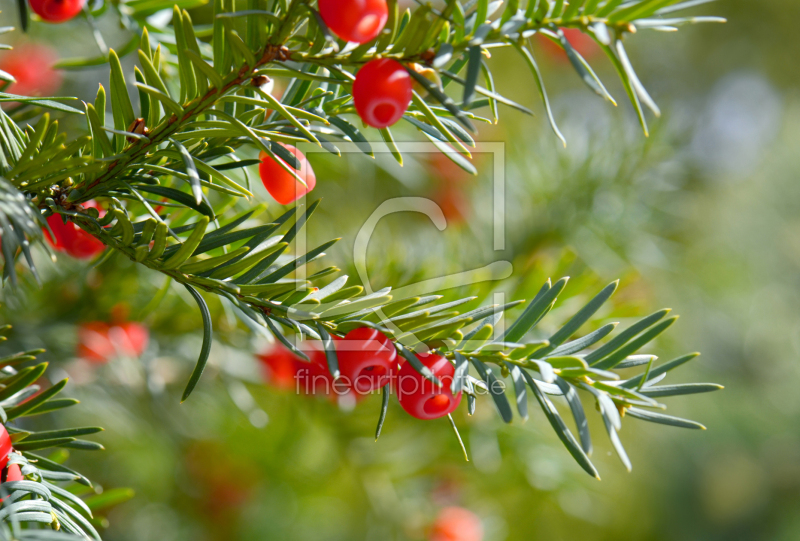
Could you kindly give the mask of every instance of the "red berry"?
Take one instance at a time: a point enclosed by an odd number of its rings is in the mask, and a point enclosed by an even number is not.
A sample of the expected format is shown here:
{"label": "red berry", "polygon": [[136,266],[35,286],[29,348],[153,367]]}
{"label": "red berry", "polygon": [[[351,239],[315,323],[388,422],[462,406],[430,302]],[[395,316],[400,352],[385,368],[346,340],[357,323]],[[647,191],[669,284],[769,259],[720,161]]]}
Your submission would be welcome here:
{"label": "red berry", "polygon": [[[71,256],[80,259],[90,259],[103,251],[106,247],[102,242],[83,230],[73,223],[69,221],[65,223],[62,219],[61,215],[54,214],[46,219],[55,238],[52,238],[49,232],[45,230],[45,238],[56,250],[65,252]],[[105,214],[94,200],[83,203],[83,206],[89,208],[97,208],[101,214]]]}
{"label": "red berry", "polygon": [[256,357],[261,361],[265,380],[277,388],[286,390],[294,388],[296,384],[295,380],[297,359],[289,350],[283,347],[276,347]]}
{"label": "red berry", "polygon": [[460,507],[448,507],[441,510],[434,523],[431,532],[430,541],[481,541],[483,538],[483,528],[480,518],[470,511]]}
{"label": "red berry", "polygon": [[87,0],[29,0],[31,8],[39,17],[45,21],[53,23],[60,23],[71,19],[77,15],[82,9]]}
{"label": "red berry", "polygon": [[139,323],[129,322],[112,325],[104,322],[97,321],[83,324],[78,328],[78,335],[79,341],[77,355],[82,358],[94,363],[103,364],[113,358],[121,355],[135,358],[141,356],[146,348],[149,341],[149,330]]}
{"label": "red berry", "polygon": [[442,386],[438,387],[419,373],[407,362],[403,363],[398,373],[396,387],[400,405],[412,416],[421,419],[435,419],[453,412],[460,402],[462,393],[453,396],[451,389],[455,368],[445,357],[430,353],[416,355],[423,365],[427,366],[441,382]]}
{"label": "red berry", "polygon": [[333,378],[328,369],[326,356],[324,351],[319,348],[306,346],[302,349],[307,355],[311,362],[307,362],[299,358],[295,359],[295,366],[298,392],[302,394],[328,394],[332,395],[333,383]]}
{"label": "red berry", "polygon": [[389,383],[393,367],[396,361],[397,353],[391,341],[380,331],[367,327],[361,327],[348,332],[342,340],[337,342],[337,357],[342,378],[359,394],[365,394],[382,387]]}
{"label": "red berry", "polygon": [[7,431],[3,425],[0,425],[0,469],[5,468],[8,461],[8,456],[12,449],[12,443],[9,435]]}
{"label": "red berry", "polygon": [[260,177],[266,189],[277,202],[283,205],[289,204],[314,189],[316,183],[316,179],[313,169],[302,152],[290,145],[282,145],[300,161],[300,169],[296,171],[297,177],[305,182],[305,186],[291,173],[285,169],[275,160],[280,160],[286,167],[292,170],[291,166],[279,158],[274,158],[262,151],[259,156],[261,162],[259,168]]}
{"label": "red berry", "polygon": [[24,476],[22,475],[21,470],[18,464],[12,464],[3,470],[2,474],[2,482],[11,482],[24,480]]}
{"label": "red berry", "polygon": [[[16,463],[2,469],[2,473],[0,473],[0,482],[4,483],[9,482],[21,481],[24,480],[24,476],[22,475],[20,467]],[[0,498],[0,502],[2,502],[4,498]]]}
{"label": "red berry", "polygon": [[345,41],[361,43],[365,43],[375,38],[383,29],[388,19],[388,6],[386,0],[318,0],[318,6],[321,17],[330,30]]}
{"label": "red berry", "polygon": [[403,115],[407,109],[412,99],[412,81],[410,76],[403,65],[394,60],[385,58],[372,60],[366,64],[357,72],[352,91],[355,107],[358,114],[363,121],[370,126],[377,128],[385,128],[397,122]]}
{"label": "red berry", "polygon": [[49,47],[39,44],[30,43],[16,47],[12,50],[5,53],[0,58],[0,69],[14,76],[17,81],[9,86],[7,92],[14,94],[28,96],[51,96],[57,91],[61,84],[61,73],[51,68],[57,59],[56,53]]}

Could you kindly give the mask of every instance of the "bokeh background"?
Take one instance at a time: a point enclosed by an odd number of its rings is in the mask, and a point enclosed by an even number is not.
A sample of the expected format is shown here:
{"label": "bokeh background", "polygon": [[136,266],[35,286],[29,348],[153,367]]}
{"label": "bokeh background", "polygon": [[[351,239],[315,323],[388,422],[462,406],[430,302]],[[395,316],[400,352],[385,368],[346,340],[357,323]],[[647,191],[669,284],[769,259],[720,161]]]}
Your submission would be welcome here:
{"label": "bokeh background", "polygon": [[[84,403],[69,413],[71,423],[106,426],[99,438],[108,451],[70,456],[71,464],[103,487],[132,487],[137,495],[111,512],[105,539],[146,541],[151,539],[430,540],[434,520],[444,507],[465,507],[480,517],[485,541],[583,539],[765,539],[800,539],[800,294],[800,152],[799,42],[795,35],[800,6],[795,0],[727,0],[696,7],[695,13],[726,16],[728,24],[686,27],[677,33],[638,32],[626,44],[638,73],[664,112],[660,120],[649,116],[650,136],[645,139],[608,61],[588,45],[584,51],[621,105],[614,108],[587,90],[564,58],[540,42],[536,45],[557,120],[569,143],[565,150],[550,130],[532,79],[513,55],[498,52],[492,60],[500,91],[538,112],[534,119],[503,108],[499,125],[481,125],[479,141],[506,142],[507,250],[492,252],[489,208],[492,156],[476,155],[479,176],[471,177],[435,155],[412,155],[402,170],[390,161],[349,154],[340,160],[312,155],[323,204],[308,228],[310,242],[344,237],[325,260],[352,276],[352,244],[359,227],[382,200],[399,195],[428,196],[441,204],[450,223],[443,233],[422,217],[398,214],[382,222],[371,241],[368,262],[373,288],[398,285],[507,258],[515,266],[512,279],[457,293],[529,298],[547,277],[573,276],[562,304],[544,324],[555,327],[581,300],[615,278],[622,278],[622,288],[599,322],[622,321],[668,306],[683,317],[651,351],[664,359],[689,351],[702,351],[700,359],[676,372],[671,381],[714,381],[727,386],[724,392],[668,400],[671,413],[704,422],[708,431],[686,431],[627,419],[621,434],[634,466],[628,474],[613,454],[597,418],[591,421],[602,482],[587,477],[571,459],[536,407],[528,423],[505,426],[485,399],[474,417],[455,416],[471,458],[465,462],[447,421],[415,422],[393,402],[379,442],[373,439],[380,399],[372,396],[351,410],[270,387],[253,355],[268,348],[266,338],[248,331],[227,307],[213,302],[216,333],[210,368],[195,394],[183,405],[177,399],[199,350],[201,322],[193,301],[175,287],[154,307],[163,279],[117,257],[92,266],[62,257],[53,265],[41,257],[45,286],[2,291],[2,319],[16,330],[2,351],[46,346],[54,381],[68,373],[71,393]],[[150,343],[140,359],[120,358],[100,366],[75,358],[79,324],[116,318],[140,321],[150,329]],[[56,56],[85,56],[94,46],[83,20],[56,27],[36,24],[14,44],[47,43]],[[108,72],[100,68],[59,73],[60,94],[90,98]],[[100,25],[112,47],[126,39],[111,16]],[[16,24],[15,1],[2,0],[2,24]],[[260,191],[270,216],[281,208]],[[197,22],[209,15],[201,8],[192,13]],[[416,140],[409,130],[400,139]]]}

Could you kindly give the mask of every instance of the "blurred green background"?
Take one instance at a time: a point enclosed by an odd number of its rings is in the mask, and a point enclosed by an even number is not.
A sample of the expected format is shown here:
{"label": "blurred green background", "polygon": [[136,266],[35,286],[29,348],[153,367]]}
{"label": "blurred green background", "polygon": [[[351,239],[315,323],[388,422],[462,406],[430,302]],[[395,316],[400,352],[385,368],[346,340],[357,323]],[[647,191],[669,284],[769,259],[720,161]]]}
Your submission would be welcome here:
{"label": "blurred green background", "polygon": [[[493,60],[499,90],[537,111],[535,119],[501,108],[499,125],[480,125],[480,142],[506,142],[507,250],[491,250],[491,156],[476,155],[479,177],[470,177],[433,155],[412,155],[404,168],[360,155],[312,156],[323,204],[309,227],[310,243],[343,236],[321,266],[336,264],[352,277],[352,245],[359,226],[381,201],[396,196],[428,196],[442,204],[451,223],[443,233],[419,215],[397,215],[382,222],[371,242],[368,263],[373,288],[406,283],[507,258],[514,266],[514,276],[505,282],[479,286],[476,295],[504,291],[508,298],[530,298],[546,277],[574,276],[562,305],[544,324],[556,326],[576,306],[568,295],[588,296],[611,280],[622,277],[622,286],[604,320],[624,321],[668,305],[683,317],[653,351],[663,360],[688,351],[702,351],[700,359],[673,375],[671,381],[713,381],[726,385],[725,392],[669,400],[670,413],[701,421],[708,431],[687,431],[626,419],[621,436],[634,465],[628,474],[613,454],[598,419],[591,419],[601,483],[588,477],[573,462],[536,407],[528,423],[504,426],[486,399],[470,419],[461,410],[456,417],[472,461],[465,462],[447,421],[413,421],[393,402],[380,441],[372,441],[380,400],[372,396],[351,411],[265,386],[253,354],[266,348],[265,338],[251,334],[222,304],[215,303],[216,338],[209,371],[192,399],[181,405],[177,399],[200,346],[200,319],[193,301],[175,287],[153,313],[142,313],[164,281],[118,257],[92,268],[62,256],[55,265],[42,260],[45,287],[2,292],[2,319],[16,327],[7,349],[47,347],[53,382],[65,372],[73,379],[69,389],[84,404],[70,413],[70,422],[106,426],[99,438],[107,452],[72,455],[71,464],[104,487],[134,487],[137,497],[112,511],[105,539],[428,540],[438,510],[456,504],[480,516],[487,541],[582,539],[800,539],[800,395],[796,392],[800,374],[800,183],[800,98],[796,28],[800,6],[795,0],[728,0],[697,7],[695,13],[726,16],[728,24],[686,27],[677,33],[638,32],[627,45],[637,72],[663,110],[662,119],[649,118],[651,135],[645,139],[606,59],[586,53],[621,105],[616,109],[587,91],[564,58],[537,44],[557,120],[569,143],[565,150],[549,129],[532,79],[513,56],[499,51]],[[151,328],[151,344],[141,360],[119,359],[99,368],[75,359],[78,323],[108,319],[120,302]],[[34,24],[25,40],[48,42],[63,56],[84,55],[93,45],[82,20],[57,27]],[[61,94],[91,97],[106,71],[64,72]],[[15,2],[3,0],[3,23],[15,24]],[[259,196],[273,216],[281,211],[262,189]],[[114,20],[102,21],[114,45]]]}

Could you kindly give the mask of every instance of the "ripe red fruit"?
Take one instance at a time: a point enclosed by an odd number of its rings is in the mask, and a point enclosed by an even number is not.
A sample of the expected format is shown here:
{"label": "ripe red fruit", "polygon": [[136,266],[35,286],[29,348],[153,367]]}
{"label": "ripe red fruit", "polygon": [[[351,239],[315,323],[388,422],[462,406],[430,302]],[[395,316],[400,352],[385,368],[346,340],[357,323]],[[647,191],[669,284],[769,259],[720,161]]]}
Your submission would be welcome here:
{"label": "ripe red fruit", "polygon": [[[80,259],[89,259],[102,252],[106,248],[103,243],[71,222],[64,223],[60,214],[54,214],[46,219],[55,238],[45,229],[45,238],[56,250],[65,252],[71,256]],[[95,200],[83,203],[83,207],[99,209],[101,217],[104,213]]]}
{"label": "ripe red fruit", "polygon": [[341,376],[358,394],[365,394],[383,387],[390,381],[392,370],[395,365],[397,356],[396,350],[391,341],[382,333],[375,329],[367,327],[361,327],[348,332],[344,338],[336,343],[337,355]]}
{"label": "ripe red fruit", "polygon": [[7,431],[3,425],[0,425],[0,469],[5,468],[8,461],[8,456],[12,449],[12,443],[9,435]]}
{"label": "ripe red fruit", "polygon": [[278,160],[292,171],[292,167],[279,158],[274,158],[262,151],[259,156],[260,161],[259,171],[262,182],[269,193],[280,204],[287,205],[314,189],[316,183],[316,179],[313,169],[303,153],[291,145],[282,145],[300,161],[300,169],[296,171],[297,177],[304,182],[305,186],[291,173],[282,167]]}
{"label": "ripe red fruit", "polygon": [[304,345],[303,350],[309,358],[310,362],[304,361],[282,346],[276,346],[263,354],[256,357],[263,363],[264,374],[266,381],[279,389],[288,390],[296,389],[299,394],[327,394],[332,392],[333,379],[328,370],[326,357],[324,351],[312,346]]}
{"label": "ripe red fruit", "polygon": [[365,43],[375,38],[383,29],[388,19],[388,6],[386,0],[318,0],[318,6],[321,17],[330,30],[345,41],[361,43]]}
{"label": "ripe red fruit", "polygon": [[50,48],[41,44],[29,43],[16,47],[0,56],[0,69],[14,76],[16,82],[11,84],[6,91],[13,94],[28,96],[51,96],[57,91],[61,84],[61,74],[52,67],[58,58],[56,53]]}
{"label": "ripe red fruit", "polygon": [[80,357],[94,363],[103,364],[117,356],[138,357],[142,355],[149,341],[149,330],[141,324],[134,322],[112,324],[96,321],[80,325],[78,332],[79,340],[77,354]]}
{"label": "ripe red fruit", "polygon": [[13,464],[2,470],[2,482],[11,482],[24,480],[24,476],[22,475],[21,470],[18,464]]}
{"label": "ripe red fruit", "polygon": [[265,380],[276,388],[285,390],[294,388],[296,384],[295,377],[297,373],[297,359],[289,350],[283,347],[274,347],[268,351],[257,356],[262,365],[263,373]]}
{"label": "ripe red fruit", "polygon": [[453,364],[444,357],[432,353],[415,355],[422,364],[430,369],[433,373],[442,382],[442,386],[438,387],[419,373],[407,362],[403,363],[398,373],[396,385],[399,403],[408,413],[414,417],[427,420],[441,417],[453,412],[461,400],[461,391],[456,395],[452,395],[451,386],[455,370]]}
{"label": "ripe red fruit", "polygon": [[64,22],[73,18],[82,10],[87,0],[29,0],[30,8],[46,22],[57,23]]}
{"label": "ripe red fruit", "polygon": [[355,107],[358,114],[363,121],[370,126],[377,128],[385,128],[397,122],[403,115],[407,109],[412,99],[412,79],[401,63],[391,59],[384,58],[372,60],[366,64],[357,72],[352,91]]}
{"label": "ripe red fruit", "polygon": [[483,538],[483,528],[479,517],[470,511],[460,507],[448,507],[441,510],[432,527],[430,541],[481,541]]}

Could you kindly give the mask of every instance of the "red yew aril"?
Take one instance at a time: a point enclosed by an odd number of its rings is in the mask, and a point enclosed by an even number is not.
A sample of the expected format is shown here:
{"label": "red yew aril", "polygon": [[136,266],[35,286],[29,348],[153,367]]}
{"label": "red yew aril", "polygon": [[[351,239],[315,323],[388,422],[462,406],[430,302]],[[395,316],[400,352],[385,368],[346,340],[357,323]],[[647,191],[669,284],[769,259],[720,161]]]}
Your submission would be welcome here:
{"label": "red yew aril", "polygon": [[265,380],[276,388],[287,390],[295,389],[300,394],[327,394],[332,392],[333,379],[328,370],[326,357],[324,351],[316,347],[306,345],[302,348],[309,358],[310,363],[298,357],[282,345],[278,345],[263,354],[257,356],[263,365]]}
{"label": "red yew aril", "polygon": [[391,341],[384,334],[377,330],[369,327],[361,327],[348,332],[343,339],[336,342],[337,357],[342,378],[353,388],[356,393],[365,394],[382,387],[389,383],[393,367],[396,362],[397,352]]}
{"label": "red yew aril", "polygon": [[321,17],[330,30],[345,41],[361,43],[365,43],[377,37],[383,29],[388,19],[388,6],[386,0],[318,0],[318,6]]}
{"label": "red yew aril", "polygon": [[[54,214],[47,218],[48,225],[52,231],[54,239],[46,229],[44,237],[56,250],[65,252],[69,255],[78,259],[90,259],[103,251],[106,247],[102,242],[70,221],[64,222],[61,215]],[[104,212],[95,201],[91,200],[83,203],[84,208],[97,208],[102,216]]]}
{"label": "red yew aril", "polygon": [[134,322],[111,324],[98,321],[81,324],[78,330],[78,336],[79,340],[77,354],[80,357],[93,363],[102,364],[119,355],[136,358],[141,356],[149,343],[149,331],[144,325]]}
{"label": "red yew aril", "polygon": [[295,172],[301,181],[283,167],[281,163],[290,170],[294,169],[278,157],[273,157],[262,151],[259,156],[260,163],[259,171],[262,182],[269,193],[279,204],[286,205],[294,201],[314,189],[316,182],[315,174],[304,154],[293,146],[287,144],[283,146],[296,157],[300,164],[300,168]]}
{"label": "red yew aril", "polygon": [[460,402],[462,393],[453,395],[451,389],[455,369],[452,363],[444,357],[432,353],[415,355],[422,364],[430,369],[433,373],[442,382],[442,386],[438,387],[419,373],[407,361],[402,364],[397,374],[396,388],[399,402],[405,411],[414,417],[426,420],[442,417],[454,411]]}
{"label": "red yew aril", "polygon": [[7,431],[3,425],[0,425],[0,469],[5,468],[8,461],[8,456],[12,449],[12,444],[11,439]]}
{"label": "red yew aril", "polygon": [[431,532],[430,541],[481,541],[483,538],[483,528],[480,518],[470,511],[464,508],[452,506],[442,509],[438,515],[433,525]]}
{"label": "red yew aril", "polygon": [[17,80],[4,91],[14,94],[26,96],[51,96],[57,91],[61,84],[61,74],[52,67],[58,58],[56,53],[50,48],[44,45],[35,43],[26,43],[0,55],[0,69],[12,75]]}
{"label": "red yew aril", "polygon": [[[25,479],[21,472],[20,466],[16,464],[12,464],[2,469],[2,473],[0,473],[0,482],[4,483],[9,482],[21,481]],[[5,498],[0,498],[1,503]]]}
{"label": "red yew aril", "polygon": [[64,22],[73,18],[82,10],[87,0],[29,0],[30,7],[42,20],[52,23],[59,23]]}
{"label": "red yew aril", "polygon": [[285,390],[294,388],[296,384],[295,376],[298,372],[297,361],[296,357],[287,349],[282,347],[275,347],[264,353],[256,356],[262,364],[264,379],[273,386],[279,389]]}
{"label": "red yew aril", "polygon": [[412,98],[412,79],[402,64],[392,59],[384,58],[369,61],[357,72],[352,91],[355,108],[360,118],[368,125],[375,128],[385,128],[397,122],[407,110]]}
{"label": "red yew aril", "polygon": [[2,472],[2,482],[11,482],[24,480],[24,476],[22,475],[21,470],[18,464],[12,464],[5,468]]}

